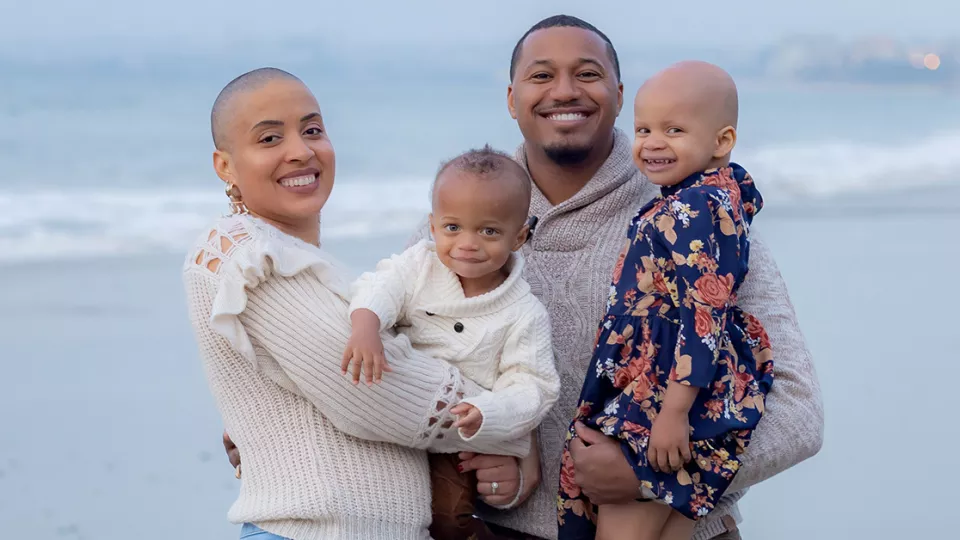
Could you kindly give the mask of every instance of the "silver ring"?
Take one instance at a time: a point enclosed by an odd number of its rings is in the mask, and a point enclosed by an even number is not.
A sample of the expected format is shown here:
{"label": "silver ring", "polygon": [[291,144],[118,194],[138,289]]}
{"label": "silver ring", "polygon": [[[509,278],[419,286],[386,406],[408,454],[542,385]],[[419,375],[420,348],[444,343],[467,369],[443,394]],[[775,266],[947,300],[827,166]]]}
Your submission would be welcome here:
{"label": "silver ring", "polygon": [[495,481],[491,483],[492,494],[496,494],[499,487],[499,486],[498,482]]}

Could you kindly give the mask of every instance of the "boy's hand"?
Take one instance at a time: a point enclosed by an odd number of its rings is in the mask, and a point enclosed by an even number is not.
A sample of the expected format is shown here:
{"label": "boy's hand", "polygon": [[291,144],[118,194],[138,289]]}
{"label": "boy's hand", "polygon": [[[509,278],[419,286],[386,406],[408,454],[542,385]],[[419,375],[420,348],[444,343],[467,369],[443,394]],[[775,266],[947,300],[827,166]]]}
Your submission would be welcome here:
{"label": "boy's hand", "polygon": [[649,441],[648,460],[652,468],[658,472],[670,473],[679,471],[683,465],[692,459],[689,438],[689,422],[687,414],[663,409],[653,422]]}
{"label": "boy's hand", "polygon": [[352,368],[353,381],[355,385],[359,383],[361,370],[365,376],[367,385],[371,386],[373,382],[380,383],[382,379],[382,373],[393,371],[385,359],[383,344],[379,334],[379,320],[371,311],[367,314],[361,313],[367,310],[358,310],[352,315],[353,329],[342,358],[341,369],[345,376]]}
{"label": "boy's hand", "polygon": [[482,425],[483,417],[479,409],[467,403],[460,403],[452,408],[450,412],[459,416],[454,426],[462,430],[465,437],[473,437]]}

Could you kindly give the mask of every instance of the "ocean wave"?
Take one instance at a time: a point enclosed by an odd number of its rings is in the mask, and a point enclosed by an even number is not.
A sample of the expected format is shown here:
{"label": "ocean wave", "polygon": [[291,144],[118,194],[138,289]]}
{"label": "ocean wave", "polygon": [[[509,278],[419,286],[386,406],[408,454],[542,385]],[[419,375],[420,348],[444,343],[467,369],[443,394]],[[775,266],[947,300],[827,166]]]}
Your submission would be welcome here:
{"label": "ocean wave", "polygon": [[786,201],[802,201],[809,198],[820,198],[838,195],[874,194],[917,187],[929,187],[960,182],[960,131],[945,131],[908,144],[890,145],[874,145],[838,140],[815,144],[768,146],[736,156],[756,179],[766,199]]}
{"label": "ocean wave", "polygon": [[[216,180],[209,180],[209,189],[169,188],[163,191],[152,189],[0,189],[0,262],[9,262],[156,252],[178,252],[186,249],[198,233],[226,210],[226,199]],[[852,200],[872,195],[947,184],[960,185],[960,131],[943,133],[908,145],[867,145],[841,141],[807,145],[773,146],[739,152],[736,158],[752,172],[770,206],[793,206],[824,200]],[[324,239],[370,238],[387,234],[409,234],[429,211],[430,178],[340,179],[322,215]],[[886,205],[899,199],[886,197]]]}
{"label": "ocean wave", "polygon": [[[9,262],[158,252],[184,251],[200,232],[227,211],[227,200],[218,184],[212,182],[208,190],[50,190],[0,190],[0,262]],[[381,181],[345,181],[338,183],[322,215],[324,239],[367,238],[392,233],[412,232],[429,212],[429,179],[400,178]]]}

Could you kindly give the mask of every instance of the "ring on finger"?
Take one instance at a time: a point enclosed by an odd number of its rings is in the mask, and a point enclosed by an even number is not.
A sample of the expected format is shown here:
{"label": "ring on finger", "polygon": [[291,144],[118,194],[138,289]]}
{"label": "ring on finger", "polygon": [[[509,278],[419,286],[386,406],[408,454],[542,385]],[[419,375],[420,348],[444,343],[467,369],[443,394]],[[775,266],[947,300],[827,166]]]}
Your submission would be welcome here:
{"label": "ring on finger", "polygon": [[499,487],[499,483],[495,481],[491,483],[491,486],[492,494],[496,495]]}

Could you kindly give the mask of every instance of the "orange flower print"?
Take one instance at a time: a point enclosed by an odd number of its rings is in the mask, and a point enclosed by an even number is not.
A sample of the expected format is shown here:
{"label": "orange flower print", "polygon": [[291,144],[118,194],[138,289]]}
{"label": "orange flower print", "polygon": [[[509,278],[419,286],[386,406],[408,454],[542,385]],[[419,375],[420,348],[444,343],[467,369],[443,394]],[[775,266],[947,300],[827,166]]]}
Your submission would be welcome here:
{"label": "orange flower print", "polygon": [[564,450],[562,457],[562,466],[560,474],[560,481],[561,489],[566,496],[570,498],[575,498],[581,495],[581,490],[579,486],[575,481],[575,473],[573,461],[568,450]]}
{"label": "orange flower print", "polygon": [[694,286],[701,299],[706,303],[717,309],[721,309],[725,307],[730,296],[734,281],[732,274],[726,274],[722,276],[715,274],[704,274],[696,280]]}
{"label": "orange flower print", "polygon": [[622,249],[619,255],[613,271],[612,283],[615,284],[619,283],[621,276],[625,258],[630,245],[630,241],[627,241],[625,246]]}
{"label": "orange flower print", "polygon": [[716,174],[707,175],[703,183],[707,185],[718,187],[724,190],[728,193],[733,209],[735,219],[739,221],[741,218],[739,210],[741,203],[740,199],[741,195],[739,186],[737,180],[733,178],[733,170],[729,167],[719,168]]}
{"label": "orange flower print", "polygon": [[770,348],[770,343],[769,338],[764,328],[760,322],[755,316],[748,315],[744,317],[746,324],[746,332],[749,337],[754,340],[760,340],[760,348]]}
{"label": "orange flower print", "polygon": [[698,305],[695,311],[695,331],[698,336],[705,337],[712,334],[713,326],[713,319],[710,311]]}
{"label": "orange flower print", "polygon": [[753,375],[749,372],[737,370],[734,375],[734,398],[735,402],[739,402],[743,400],[748,388],[754,379]]}

